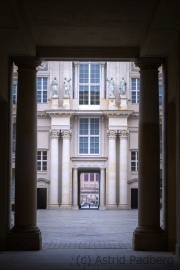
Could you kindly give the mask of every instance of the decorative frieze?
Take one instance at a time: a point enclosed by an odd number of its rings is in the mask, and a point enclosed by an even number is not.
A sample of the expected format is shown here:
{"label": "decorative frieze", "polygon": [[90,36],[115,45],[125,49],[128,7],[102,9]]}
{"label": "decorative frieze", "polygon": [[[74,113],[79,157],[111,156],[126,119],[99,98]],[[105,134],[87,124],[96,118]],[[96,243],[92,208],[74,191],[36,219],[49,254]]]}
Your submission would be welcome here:
{"label": "decorative frieze", "polygon": [[37,71],[48,71],[48,62],[46,61],[42,61],[41,65],[37,67]]}
{"label": "decorative frieze", "polygon": [[119,130],[119,135],[120,139],[128,139],[129,131],[125,130],[121,130],[120,132]]}
{"label": "decorative frieze", "polygon": [[140,69],[136,66],[134,62],[131,62],[131,71],[137,71],[137,73]]}
{"label": "decorative frieze", "polygon": [[115,139],[117,136],[117,131],[115,130],[108,130],[107,133],[108,139]]}
{"label": "decorative frieze", "polygon": [[64,140],[65,139],[71,139],[71,133],[72,135],[71,130],[63,130],[62,129],[61,134]]}
{"label": "decorative frieze", "polygon": [[53,138],[59,138],[60,134],[60,131],[55,129],[51,130],[50,131],[50,137]]}

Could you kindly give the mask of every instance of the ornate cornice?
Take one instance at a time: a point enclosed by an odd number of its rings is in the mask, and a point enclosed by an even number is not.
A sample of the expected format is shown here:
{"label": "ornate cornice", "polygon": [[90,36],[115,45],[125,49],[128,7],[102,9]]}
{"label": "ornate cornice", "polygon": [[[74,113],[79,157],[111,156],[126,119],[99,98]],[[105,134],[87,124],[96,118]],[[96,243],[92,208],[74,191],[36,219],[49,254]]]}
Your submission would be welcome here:
{"label": "ornate cornice", "polygon": [[59,138],[60,134],[60,131],[55,129],[51,130],[50,131],[50,137],[53,138]]}
{"label": "ornate cornice", "polygon": [[119,135],[120,139],[128,139],[129,131],[125,130],[121,130],[120,132],[119,130]]}
{"label": "ornate cornice", "polygon": [[115,130],[108,130],[107,133],[108,138],[111,139],[116,139],[117,135],[117,131]]}
{"label": "ornate cornice", "polygon": [[37,71],[48,71],[48,62],[46,61],[42,61],[41,65],[37,67]]}
{"label": "ornate cornice", "polygon": [[137,71],[138,72],[140,70],[139,67],[136,66],[134,62],[131,62],[131,71]]}
{"label": "ornate cornice", "polygon": [[63,136],[63,139],[71,139],[71,130],[62,130],[61,133],[62,138]]}

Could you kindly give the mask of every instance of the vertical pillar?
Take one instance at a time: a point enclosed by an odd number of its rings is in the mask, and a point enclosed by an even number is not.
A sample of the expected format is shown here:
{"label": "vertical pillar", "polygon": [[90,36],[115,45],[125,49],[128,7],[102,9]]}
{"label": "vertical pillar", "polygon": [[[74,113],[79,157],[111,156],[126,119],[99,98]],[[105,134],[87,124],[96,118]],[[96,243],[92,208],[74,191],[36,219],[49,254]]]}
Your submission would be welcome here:
{"label": "vertical pillar", "polygon": [[50,130],[50,136],[51,140],[50,144],[51,154],[51,162],[50,181],[50,190],[49,209],[57,209],[59,208],[58,195],[58,141],[60,133],[59,130]]}
{"label": "vertical pillar", "polygon": [[36,68],[40,63],[39,59],[34,57],[30,58],[24,58],[14,59],[15,63],[18,67],[18,88],[17,105],[16,128],[16,156],[15,189],[15,196],[16,200],[15,205],[15,224],[9,235],[8,244],[8,249],[19,250],[37,250],[41,249],[42,243],[41,233],[37,225],[36,211],[37,207],[37,111],[36,88]]}
{"label": "vertical pillar", "polygon": [[105,97],[105,62],[100,62],[101,68],[101,98],[104,99]]}
{"label": "vertical pillar", "polygon": [[74,73],[74,99],[78,99],[78,68],[79,62],[74,62],[74,70],[75,68]]}
{"label": "vertical pillar", "polygon": [[127,173],[128,167],[127,158],[127,154],[128,148],[127,150],[128,136],[128,132],[127,130],[123,130],[119,132],[120,143],[120,147],[119,154],[120,158],[119,175],[119,203],[118,208],[121,209],[129,209],[128,203],[127,192]]}
{"label": "vertical pillar", "polygon": [[139,192],[138,205],[138,226],[135,230],[133,236],[133,241],[132,245],[134,250],[163,250],[167,249],[165,235],[160,226],[160,163],[159,140],[159,106],[158,83],[158,67],[160,66],[160,62],[149,60],[141,60],[136,63],[140,70],[140,94],[139,117],[139,150],[138,157],[139,161],[138,178],[138,188]]}
{"label": "vertical pillar", "polygon": [[107,134],[109,141],[109,145],[108,164],[108,194],[107,209],[117,209],[116,196],[116,130],[108,130]]}
{"label": "vertical pillar", "polygon": [[71,208],[70,199],[70,144],[71,134],[71,130],[62,130],[63,143],[62,160],[62,202],[60,208],[68,209]]}
{"label": "vertical pillar", "polygon": [[73,204],[72,209],[76,209],[75,210],[79,209],[78,204],[78,174],[77,176],[78,171],[77,168],[74,168],[73,171]]}
{"label": "vertical pillar", "polygon": [[105,170],[106,169],[102,168],[100,170],[100,203],[99,210],[106,210],[105,201]]}

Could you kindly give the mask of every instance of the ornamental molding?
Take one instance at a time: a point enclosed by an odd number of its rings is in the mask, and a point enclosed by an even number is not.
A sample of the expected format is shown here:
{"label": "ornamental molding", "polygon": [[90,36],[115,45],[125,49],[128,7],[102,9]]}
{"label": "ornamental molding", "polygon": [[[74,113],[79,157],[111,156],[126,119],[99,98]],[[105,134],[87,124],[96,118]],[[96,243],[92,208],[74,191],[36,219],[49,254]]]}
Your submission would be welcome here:
{"label": "ornamental molding", "polygon": [[121,130],[120,132],[119,130],[119,135],[120,139],[128,139],[129,131],[125,130]]}
{"label": "ornamental molding", "polygon": [[48,71],[48,62],[46,61],[42,61],[41,65],[37,67],[37,71]]}
{"label": "ornamental molding", "polygon": [[50,136],[51,138],[55,138],[58,139],[60,135],[60,131],[59,130],[53,129],[54,130],[50,130]]}
{"label": "ornamental molding", "polygon": [[117,136],[117,131],[115,130],[108,130],[107,133],[108,138],[111,139],[115,139]]}
{"label": "ornamental molding", "polygon": [[71,139],[71,130],[62,130],[61,133],[62,138],[63,136],[63,139]]}
{"label": "ornamental molding", "polygon": [[140,71],[140,68],[137,67],[134,62],[131,62],[131,71],[138,71],[136,72]]}

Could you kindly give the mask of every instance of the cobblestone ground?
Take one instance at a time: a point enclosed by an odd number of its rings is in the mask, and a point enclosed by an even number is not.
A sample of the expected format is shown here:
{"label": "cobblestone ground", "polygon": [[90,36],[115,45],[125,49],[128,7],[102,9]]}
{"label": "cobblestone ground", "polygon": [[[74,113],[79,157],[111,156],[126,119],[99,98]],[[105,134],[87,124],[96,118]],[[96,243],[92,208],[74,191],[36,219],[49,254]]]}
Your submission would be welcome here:
{"label": "cobblestone ground", "polygon": [[131,245],[133,232],[137,225],[137,218],[138,210],[109,210],[105,211],[91,210],[48,210],[37,210],[37,217],[38,225],[42,232],[43,242],[64,243],[86,243],[95,242],[99,243],[105,242],[109,243],[113,242],[126,243],[130,243]]}

